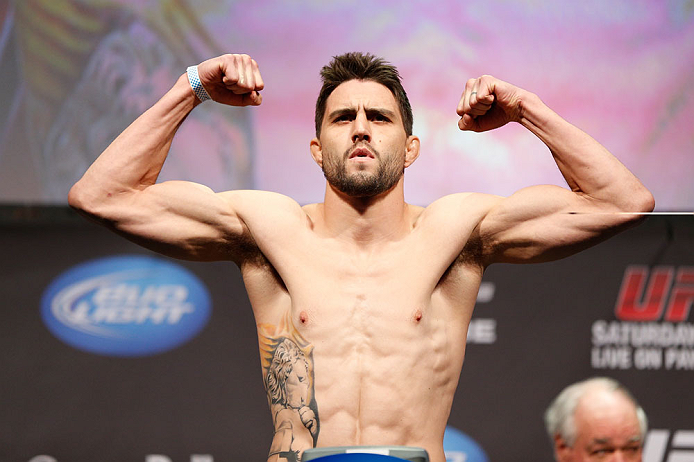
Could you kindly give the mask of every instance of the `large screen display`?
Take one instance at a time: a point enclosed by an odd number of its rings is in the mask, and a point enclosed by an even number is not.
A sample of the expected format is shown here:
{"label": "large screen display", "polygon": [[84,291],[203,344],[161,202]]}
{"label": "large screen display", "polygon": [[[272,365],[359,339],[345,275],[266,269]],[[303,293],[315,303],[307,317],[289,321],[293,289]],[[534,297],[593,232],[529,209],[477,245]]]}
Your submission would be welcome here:
{"label": "large screen display", "polygon": [[335,55],[349,51],[367,51],[383,57],[399,68],[414,111],[414,131],[422,142],[421,157],[405,173],[406,200],[423,206],[448,193],[474,191],[506,195],[531,184],[565,184],[546,146],[518,124],[481,134],[458,131],[455,109],[467,79],[488,73],[537,94],[555,111],[596,138],[632,170],[655,195],[658,211],[685,211],[694,209],[694,9],[690,0],[630,0],[424,1],[398,2],[257,0],[253,2],[164,0],[26,0],[0,3],[0,59],[3,83],[0,87],[0,203],[66,204],[67,191],[112,139],[165,92],[189,66],[224,52],[247,53],[258,61],[266,86],[261,107],[235,109],[209,102],[196,108],[180,129],[160,179],[185,179],[203,183],[218,191],[241,188],[267,189],[288,195],[303,204],[322,200],[325,179],[309,155],[309,142],[314,135],[313,110],[320,86],[319,69]]}

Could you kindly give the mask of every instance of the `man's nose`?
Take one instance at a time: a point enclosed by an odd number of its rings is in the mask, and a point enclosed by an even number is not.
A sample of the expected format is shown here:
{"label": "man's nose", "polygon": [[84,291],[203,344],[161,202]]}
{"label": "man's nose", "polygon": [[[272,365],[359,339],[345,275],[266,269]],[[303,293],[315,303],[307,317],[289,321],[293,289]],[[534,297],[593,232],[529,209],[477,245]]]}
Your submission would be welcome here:
{"label": "man's nose", "polygon": [[370,142],[370,125],[368,119],[364,113],[358,113],[354,119],[352,137],[352,142],[355,143],[359,141],[363,141]]}
{"label": "man's nose", "polygon": [[611,462],[635,462],[637,459],[628,456],[625,452],[620,450],[616,450],[612,455],[612,457],[608,460]]}

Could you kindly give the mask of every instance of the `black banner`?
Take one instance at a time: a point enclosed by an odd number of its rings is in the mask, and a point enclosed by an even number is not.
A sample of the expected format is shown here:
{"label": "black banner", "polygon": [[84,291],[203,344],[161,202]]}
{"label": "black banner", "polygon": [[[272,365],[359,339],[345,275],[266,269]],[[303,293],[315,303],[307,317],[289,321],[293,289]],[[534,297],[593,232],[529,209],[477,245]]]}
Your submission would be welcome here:
{"label": "black banner", "polygon": [[[0,334],[0,460],[22,462],[113,461],[182,462],[265,461],[273,429],[262,384],[255,325],[238,269],[231,263],[198,263],[170,260],[150,253],[63,208],[3,208],[1,230],[0,292],[2,296]],[[647,462],[667,462],[669,454],[692,457],[694,428],[694,323],[691,310],[694,299],[694,219],[686,217],[654,217],[606,242],[565,260],[537,265],[497,265],[486,272],[469,333],[466,359],[448,424],[473,438],[492,461],[552,460],[552,451],[542,425],[542,413],[552,398],[567,384],[594,375],[612,376],[629,387],[648,413],[651,428],[644,457]],[[123,350],[120,345],[131,333],[144,328],[156,330],[156,343]],[[173,266],[177,283],[159,283],[156,275],[141,276],[143,265],[166,273]],[[104,352],[83,340],[91,332],[111,339]],[[115,302],[129,301],[146,299],[147,310],[115,309]],[[98,284],[108,278],[119,280],[119,289],[106,289]],[[89,290],[96,294],[88,302],[78,298]],[[454,450],[448,454],[450,461],[461,460]],[[102,263],[122,269],[105,272]],[[209,296],[209,312],[199,310]],[[65,324],[74,327],[75,334],[64,330]],[[92,303],[91,312],[79,303]]]}

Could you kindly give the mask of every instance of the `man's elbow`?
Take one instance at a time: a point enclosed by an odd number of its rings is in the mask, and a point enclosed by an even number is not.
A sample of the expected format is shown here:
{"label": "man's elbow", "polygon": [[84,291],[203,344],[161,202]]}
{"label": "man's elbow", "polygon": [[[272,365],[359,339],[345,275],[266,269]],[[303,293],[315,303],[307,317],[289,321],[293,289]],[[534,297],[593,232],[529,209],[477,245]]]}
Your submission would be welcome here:
{"label": "man's elbow", "polygon": [[74,209],[81,210],[84,206],[84,198],[83,189],[79,182],[71,187],[68,193],[67,199],[68,201],[68,205]]}
{"label": "man's elbow", "polygon": [[635,225],[641,223],[646,217],[646,215],[653,211],[655,207],[655,199],[651,192],[644,187],[642,187],[637,190],[630,192],[629,196],[619,207],[622,219],[619,221],[629,225]]}
{"label": "man's elbow", "polygon": [[633,194],[633,212],[645,213],[649,213],[653,211],[655,207],[655,199],[652,193],[644,187],[638,191]]}
{"label": "man's elbow", "polygon": [[97,211],[99,208],[98,202],[95,197],[94,191],[90,191],[90,189],[80,181],[73,185],[69,191],[67,199],[68,201],[68,205],[75,210],[87,216],[95,217],[98,215]]}

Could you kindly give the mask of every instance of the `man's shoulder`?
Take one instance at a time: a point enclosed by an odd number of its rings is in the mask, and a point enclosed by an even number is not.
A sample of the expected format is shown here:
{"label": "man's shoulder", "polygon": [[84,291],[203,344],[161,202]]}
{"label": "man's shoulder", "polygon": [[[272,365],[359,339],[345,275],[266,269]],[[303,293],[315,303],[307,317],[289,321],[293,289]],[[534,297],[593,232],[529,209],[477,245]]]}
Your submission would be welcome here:
{"label": "man's shoulder", "polygon": [[238,203],[242,202],[249,203],[254,203],[261,202],[267,205],[271,205],[275,204],[279,206],[290,207],[300,207],[298,203],[292,198],[281,193],[264,190],[255,190],[249,189],[247,190],[231,190],[218,193],[218,195],[228,201]]}
{"label": "man's shoulder", "polygon": [[269,219],[276,220],[284,218],[288,219],[304,217],[304,213],[301,206],[295,200],[290,197],[280,193],[270,191],[256,190],[233,190],[218,193],[219,196],[228,203],[231,208],[241,218],[248,223],[253,221]]}
{"label": "man's shoulder", "polygon": [[474,192],[464,192],[462,193],[456,193],[444,196],[438,199],[425,208],[422,214],[422,218],[427,218],[441,219],[453,222],[456,222],[461,219],[466,221],[478,219],[481,220],[487,213],[490,210],[501,201],[504,197],[490,194]]}
{"label": "man's shoulder", "polygon": [[505,198],[497,195],[474,192],[465,192],[446,195],[427,206],[419,217],[418,226],[428,238],[433,241],[441,240],[453,243],[456,247],[457,256],[451,267],[474,267],[476,271],[481,268],[487,245],[481,230],[482,223],[492,209]]}

